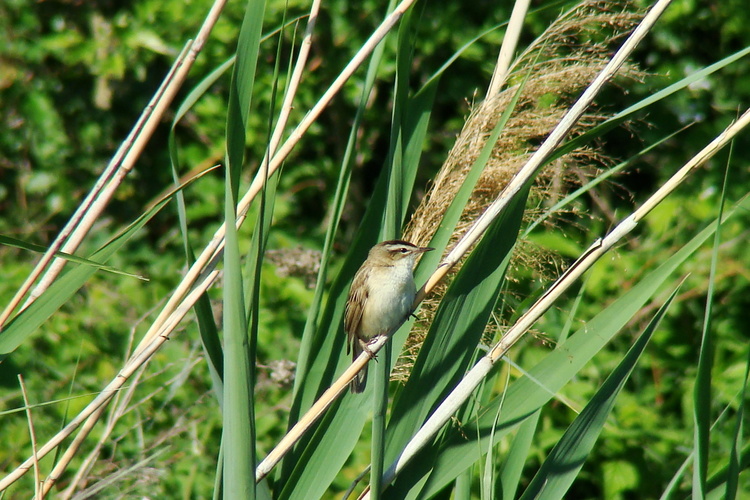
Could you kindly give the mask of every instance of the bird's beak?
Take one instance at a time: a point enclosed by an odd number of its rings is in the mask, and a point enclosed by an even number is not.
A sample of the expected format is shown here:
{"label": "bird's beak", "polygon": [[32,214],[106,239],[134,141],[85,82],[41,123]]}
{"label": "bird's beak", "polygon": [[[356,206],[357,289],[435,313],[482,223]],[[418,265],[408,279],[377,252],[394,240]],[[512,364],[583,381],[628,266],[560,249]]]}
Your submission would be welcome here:
{"label": "bird's beak", "polygon": [[430,247],[419,247],[418,250],[419,253],[423,253],[428,252],[434,250],[434,248]]}

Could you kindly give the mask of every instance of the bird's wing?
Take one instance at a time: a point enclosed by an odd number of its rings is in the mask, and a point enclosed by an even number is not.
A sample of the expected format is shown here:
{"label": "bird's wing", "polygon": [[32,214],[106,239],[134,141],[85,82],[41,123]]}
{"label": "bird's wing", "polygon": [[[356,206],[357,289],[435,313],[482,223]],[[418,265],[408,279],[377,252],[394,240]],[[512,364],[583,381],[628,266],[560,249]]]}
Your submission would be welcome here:
{"label": "bird's wing", "polygon": [[367,272],[360,269],[355,276],[350,290],[345,310],[344,319],[344,328],[347,334],[347,354],[349,354],[351,348],[358,339],[357,335],[362,321],[364,305],[369,295],[369,289],[366,285],[367,281]]}

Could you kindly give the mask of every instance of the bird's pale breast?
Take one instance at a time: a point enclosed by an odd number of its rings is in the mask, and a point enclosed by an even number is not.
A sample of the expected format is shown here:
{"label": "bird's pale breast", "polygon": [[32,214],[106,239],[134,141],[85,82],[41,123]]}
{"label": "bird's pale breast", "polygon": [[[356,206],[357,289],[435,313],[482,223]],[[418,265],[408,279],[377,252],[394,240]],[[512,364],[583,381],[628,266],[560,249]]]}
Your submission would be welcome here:
{"label": "bird's pale breast", "polygon": [[388,279],[380,279],[376,276],[371,277],[369,295],[363,313],[361,328],[362,337],[369,339],[387,333],[398,324],[405,319],[411,309],[416,292],[412,274],[411,268],[406,266],[399,266],[395,268],[376,268],[376,272],[388,272]]}

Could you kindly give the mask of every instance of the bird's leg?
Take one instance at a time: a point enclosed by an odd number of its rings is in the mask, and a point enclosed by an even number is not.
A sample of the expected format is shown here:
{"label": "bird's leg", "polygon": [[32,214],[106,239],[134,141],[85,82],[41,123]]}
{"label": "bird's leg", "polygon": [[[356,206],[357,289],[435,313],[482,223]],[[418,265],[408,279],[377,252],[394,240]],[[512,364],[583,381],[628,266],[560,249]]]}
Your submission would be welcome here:
{"label": "bird's leg", "polygon": [[363,351],[369,355],[371,359],[377,362],[377,354],[371,350],[370,350],[369,346],[375,343],[379,338],[379,336],[375,336],[367,341],[360,341],[360,345]]}

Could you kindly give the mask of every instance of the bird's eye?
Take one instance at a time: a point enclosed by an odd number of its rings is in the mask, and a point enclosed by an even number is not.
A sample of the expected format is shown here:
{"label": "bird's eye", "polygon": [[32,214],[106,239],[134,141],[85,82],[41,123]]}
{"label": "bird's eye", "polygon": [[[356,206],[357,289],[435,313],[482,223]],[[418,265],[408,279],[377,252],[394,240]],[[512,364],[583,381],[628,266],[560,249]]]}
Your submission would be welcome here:
{"label": "bird's eye", "polygon": [[407,249],[403,247],[398,250],[403,254],[408,253],[408,249]]}

